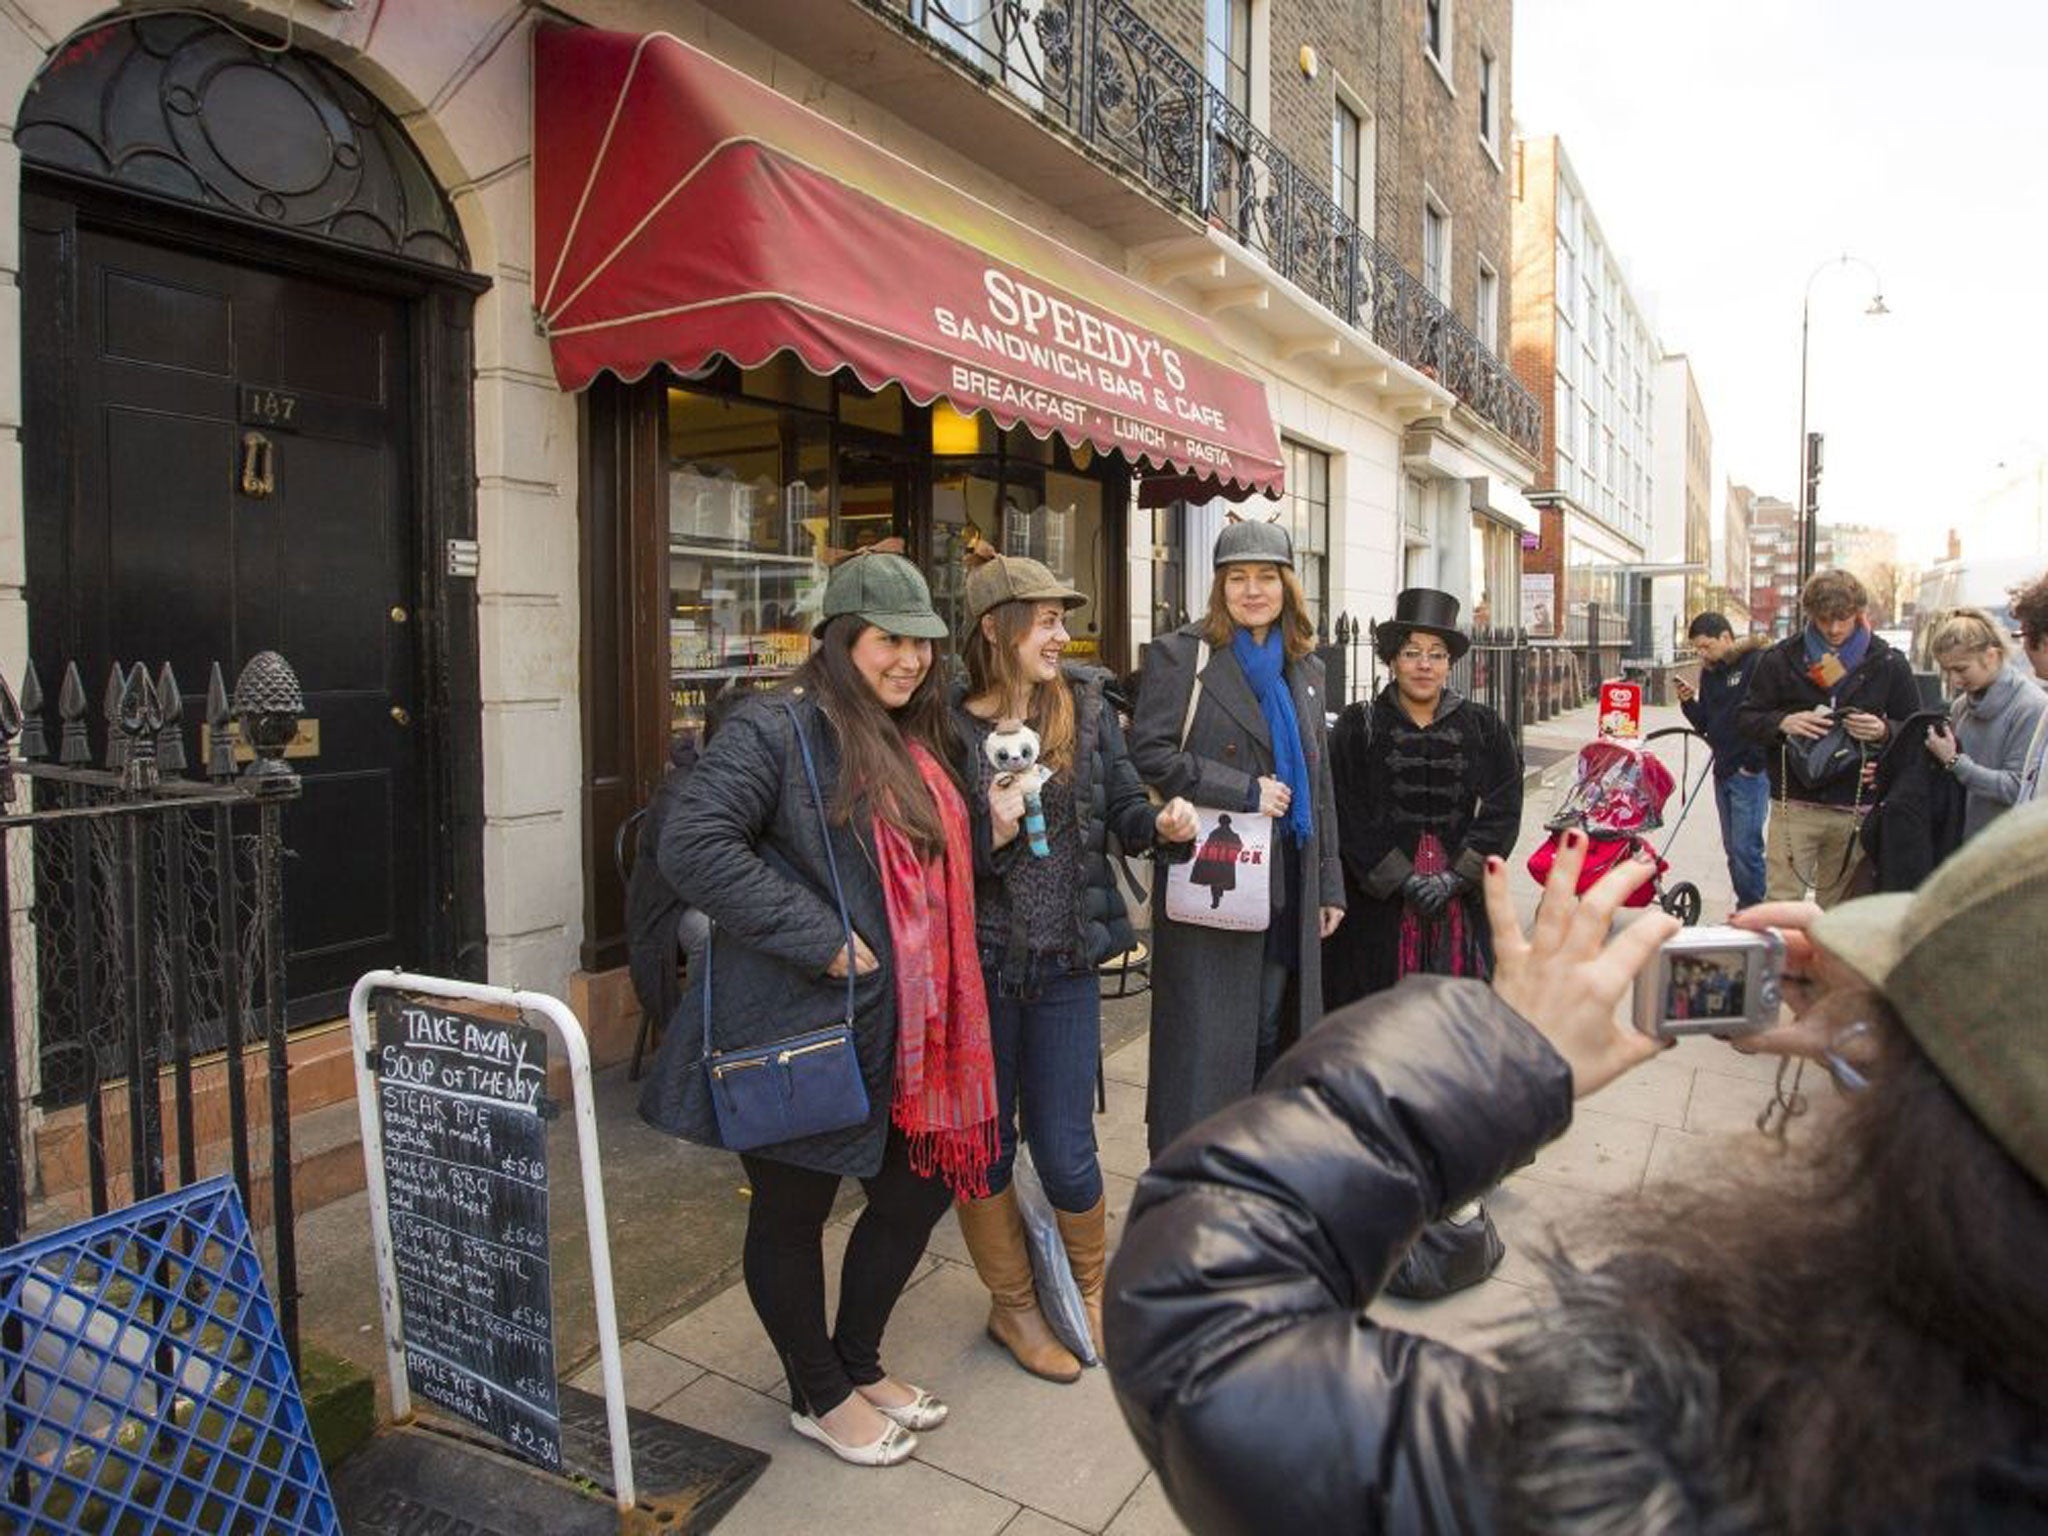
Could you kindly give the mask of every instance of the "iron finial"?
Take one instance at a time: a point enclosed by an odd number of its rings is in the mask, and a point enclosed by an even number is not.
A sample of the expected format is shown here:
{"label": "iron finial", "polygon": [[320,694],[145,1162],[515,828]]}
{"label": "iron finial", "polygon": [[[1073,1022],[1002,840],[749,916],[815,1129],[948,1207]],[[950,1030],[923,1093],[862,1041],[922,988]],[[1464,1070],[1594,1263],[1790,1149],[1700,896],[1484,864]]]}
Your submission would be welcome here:
{"label": "iron finial", "polygon": [[15,793],[11,744],[22,731],[23,717],[14,693],[4,678],[0,675],[0,804],[13,804]]}
{"label": "iron finial", "polygon": [[288,662],[275,651],[263,651],[250,658],[239,674],[234,693],[234,710],[242,738],[257,756],[241,775],[252,793],[260,795],[295,795],[299,790],[298,776],[282,759],[286,748],[296,735],[305,704],[300,683]]}
{"label": "iron finial", "polygon": [[136,662],[124,682],[119,699],[117,726],[124,743],[121,758],[122,790],[131,793],[142,793],[154,789],[159,781],[156,753],[156,737],[162,725],[162,715],[151,680],[143,663]]}
{"label": "iron finial", "polygon": [[62,766],[89,766],[91,756],[86,721],[87,699],[76,661],[67,664],[61,684],[58,704],[61,726],[59,760]]}
{"label": "iron finial", "polygon": [[48,756],[49,750],[44,717],[45,699],[37,672],[31,659],[25,669],[20,696],[20,705],[25,719],[21,742],[21,756],[24,761],[41,761]]}
{"label": "iron finial", "polygon": [[226,782],[236,775],[230,704],[221,666],[216,660],[211,666],[206,700],[205,719],[208,743],[206,772],[208,777],[217,782]]}
{"label": "iron finial", "polygon": [[108,678],[102,697],[102,715],[107,727],[106,742],[106,767],[109,772],[120,772],[125,766],[128,741],[120,729],[121,697],[126,685],[126,676],[120,663],[116,661],[111,664]]}
{"label": "iron finial", "polygon": [[170,774],[183,774],[188,766],[181,726],[183,698],[170,663],[166,660],[160,669],[155,690],[163,724],[157,736],[156,753],[159,771]]}

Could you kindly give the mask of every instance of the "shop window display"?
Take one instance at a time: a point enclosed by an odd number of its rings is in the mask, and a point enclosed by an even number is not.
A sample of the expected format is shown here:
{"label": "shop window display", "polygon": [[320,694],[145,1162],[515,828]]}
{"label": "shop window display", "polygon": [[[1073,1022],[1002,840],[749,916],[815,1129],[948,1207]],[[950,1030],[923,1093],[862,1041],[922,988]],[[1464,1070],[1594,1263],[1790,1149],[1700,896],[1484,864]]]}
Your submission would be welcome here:
{"label": "shop window display", "polygon": [[754,370],[720,364],[666,390],[668,636],[672,734],[695,734],[712,697],[733,678],[761,683],[789,673],[807,657],[829,561],[887,538],[903,538],[929,575],[938,611],[956,628],[964,613],[964,554],[975,541],[1042,560],[1090,598],[1069,616],[1074,659],[1119,661],[1119,646],[1108,644],[1099,601],[1112,589],[1121,534],[1108,523],[1121,504],[1122,462],[1036,438],[1023,427],[1000,431],[986,415],[959,413],[942,401],[919,409],[895,385],[869,392],[848,376],[819,377],[785,353]]}

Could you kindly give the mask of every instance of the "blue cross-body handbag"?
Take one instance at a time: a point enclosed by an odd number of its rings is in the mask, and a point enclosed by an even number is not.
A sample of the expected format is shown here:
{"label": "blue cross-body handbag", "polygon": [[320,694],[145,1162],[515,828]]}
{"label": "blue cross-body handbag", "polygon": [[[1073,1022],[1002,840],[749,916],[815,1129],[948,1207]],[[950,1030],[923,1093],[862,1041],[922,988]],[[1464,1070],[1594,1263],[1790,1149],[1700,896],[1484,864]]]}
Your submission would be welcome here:
{"label": "blue cross-body handbag", "polygon": [[722,1144],[732,1151],[744,1151],[816,1135],[865,1122],[870,1103],[854,1044],[855,981],[851,922],[833,851],[829,822],[807,739],[795,711],[785,702],[817,817],[845,942],[847,960],[845,1016],[835,1025],[728,1052],[715,1049],[712,1033],[712,957],[716,931],[707,936],[703,953],[703,1056]]}

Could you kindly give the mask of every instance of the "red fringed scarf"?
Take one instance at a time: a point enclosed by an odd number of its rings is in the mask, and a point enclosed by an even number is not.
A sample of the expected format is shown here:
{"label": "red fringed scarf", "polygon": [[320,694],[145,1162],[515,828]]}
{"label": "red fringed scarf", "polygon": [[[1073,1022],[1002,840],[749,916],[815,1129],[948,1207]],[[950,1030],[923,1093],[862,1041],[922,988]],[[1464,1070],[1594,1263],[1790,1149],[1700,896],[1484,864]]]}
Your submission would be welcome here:
{"label": "red fringed scarf", "polygon": [[945,843],[943,856],[924,864],[907,836],[878,814],[873,829],[895,961],[898,1023],[892,1121],[907,1135],[912,1168],[924,1177],[936,1172],[959,1198],[982,1198],[988,1194],[987,1175],[997,1153],[995,1080],[989,1018],[974,927],[972,846],[964,800],[935,758],[920,744],[908,748],[939,812]]}

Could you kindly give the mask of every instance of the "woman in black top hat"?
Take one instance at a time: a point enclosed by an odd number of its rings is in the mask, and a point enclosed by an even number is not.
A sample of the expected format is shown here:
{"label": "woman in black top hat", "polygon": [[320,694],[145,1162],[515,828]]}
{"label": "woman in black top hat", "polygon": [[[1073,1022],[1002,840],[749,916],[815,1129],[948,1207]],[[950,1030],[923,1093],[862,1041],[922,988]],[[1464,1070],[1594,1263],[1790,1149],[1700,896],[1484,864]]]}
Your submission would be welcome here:
{"label": "woman in black top hat", "polygon": [[1331,732],[1331,762],[1348,915],[1323,947],[1323,1005],[1332,1010],[1416,972],[1484,978],[1491,970],[1491,945],[1478,888],[1487,855],[1506,856],[1518,837],[1522,805],[1522,764],[1508,728],[1495,712],[1450,688],[1450,669],[1469,651],[1470,640],[1458,627],[1458,599],[1444,592],[1413,587],[1398,595],[1395,619],[1376,628],[1374,647],[1393,675],[1374,699],[1349,704]]}
{"label": "woman in black top hat", "polygon": [[1155,1156],[1188,1125],[1250,1091],[1267,1064],[1324,1012],[1316,953],[1341,914],[1342,882],[1337,866],[1326,737],[1324,677],[1286,531],[1269,522],[1227,524],[1216,542],[1211,598],[1206,616],[1150,643],[1132,729],[1131,755],[1143,779],[1163,794],[1234,814],[1272,816],[1271,921],[1266,931],[1235,931],[1175,920],[1167,914],[1163,879],[1155,885],[1152,1025],[1147,1110],[1148,1141]]}

